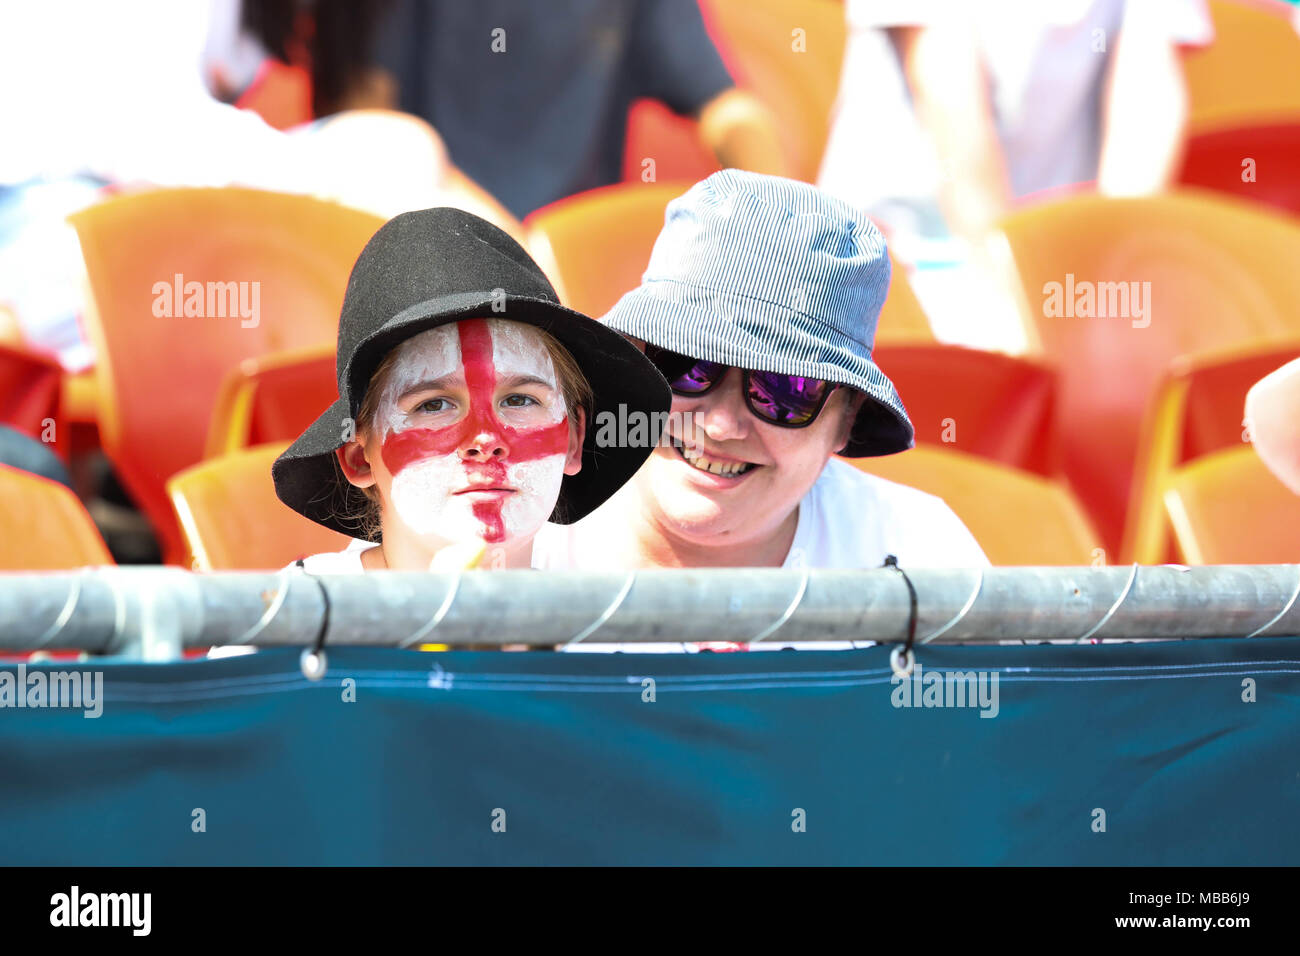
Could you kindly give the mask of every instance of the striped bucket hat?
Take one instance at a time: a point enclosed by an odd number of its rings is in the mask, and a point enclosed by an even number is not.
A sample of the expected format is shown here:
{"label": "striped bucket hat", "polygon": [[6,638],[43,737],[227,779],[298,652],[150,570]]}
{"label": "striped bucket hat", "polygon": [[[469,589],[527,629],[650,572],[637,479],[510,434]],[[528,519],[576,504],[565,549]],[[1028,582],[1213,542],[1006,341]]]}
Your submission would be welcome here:
{"label": "striped bucket hat", "polygon": [[898,393],[871,357],[876,328],[892,272],[883,235],[862,213],[810,185],[787,179],[728,169],[707,178],[667,205],[666,219],[639,287],[624,295],[602,321],[619,332],[690,357],[748,369],[822,379],[857,388],[867,396],[842,454],[851,457],[883,456],[913,447],[913,429]]}

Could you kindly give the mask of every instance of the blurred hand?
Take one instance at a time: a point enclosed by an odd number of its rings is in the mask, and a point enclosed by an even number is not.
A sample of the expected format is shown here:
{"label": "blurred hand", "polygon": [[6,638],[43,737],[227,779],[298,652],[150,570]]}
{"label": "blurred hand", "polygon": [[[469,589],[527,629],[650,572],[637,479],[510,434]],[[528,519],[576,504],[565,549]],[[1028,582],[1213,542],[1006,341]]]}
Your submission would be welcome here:
{"label": "blurred hand", "polygon": [[[435,554],[427,569],[432,572],[451,572],[478,568],[487,552],[487,544],[480,540],[457,542],[444,548]],[[447,651],[450,647],[445,644],[421,644],[417,648],[422,651]]]}

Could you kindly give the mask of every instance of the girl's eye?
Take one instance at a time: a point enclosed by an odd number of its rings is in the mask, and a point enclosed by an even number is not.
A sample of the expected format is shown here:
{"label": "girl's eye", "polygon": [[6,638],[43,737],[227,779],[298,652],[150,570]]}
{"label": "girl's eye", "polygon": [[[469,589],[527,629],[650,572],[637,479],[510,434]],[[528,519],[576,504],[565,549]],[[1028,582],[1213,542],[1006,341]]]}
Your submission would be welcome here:
{"label": "girl's eye", "polygon": [[445,410],[450,405],[445,398],[432,398],[419,403],[413,411],[434,414]]}
{"label": "girl's eye", "polygon": [[519,408],[540,404],[537,400],[530,396],[517,393],[508,396],[502,400],[502,404],[507,407]]}

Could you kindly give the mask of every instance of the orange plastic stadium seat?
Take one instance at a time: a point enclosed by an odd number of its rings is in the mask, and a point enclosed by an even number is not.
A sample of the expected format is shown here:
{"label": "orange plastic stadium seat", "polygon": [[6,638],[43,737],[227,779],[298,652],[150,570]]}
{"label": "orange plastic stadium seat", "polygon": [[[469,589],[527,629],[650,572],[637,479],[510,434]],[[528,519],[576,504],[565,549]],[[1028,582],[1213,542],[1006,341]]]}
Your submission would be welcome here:
{"label": "orange plastic stadium seat", "polygon": [[1179,466],[1213,452],[1240,446],[1248,440],[1243,417],[1246,394],[1258,380],[1300,355],[1300,339],[1282,347],[1236,349],[1211,355],[1177,358],[1161,383],[1144,418],[1123,550],[1140,563],[1159,563],[1172,559],[1171,543],[1163,499],[1168,480]]}
{"label": "orange plastic stadium seat", "polygon": [[1300,122],[1228,128],[1193,136],[1187,140],[1181,167],[1176,180],[1180,184],[1228,194],[1240,199],[1263,204],[1294,216],[1300,216]]}
{"label": "orange plastic stadium seat", "polygon": [[54,422],[56,439],[62,377],[62,368],[55,360],[20,347],[0,344],[0,423],[34,437],[41,437],[47,422]]}
{"label": "orange plastic stadium seat", "polygon": [[550,204],[530,214],[524,221],[529,246],[540,264],[558,277],[570,307],[593,317],[604,316],[623,294],[639,285],[657,236],[664,225],[666,204],[686,192],[693,183],[673,181],[652,183],[624,183],[580,193]]}
{"label": "orange plastic stadium seat", "polygon": [[1060,484],[962,452],[920,445],[899,454],[873,458],[845,459],[863,471],[941,497],[969,529],[993,564],[1015,566],[1065,565],[1076,566],[1095,564],[1102,546],[1096,530],[1070,491]]}
{"label": "orange plastic stadium seat", "polygon": [[1054,440],[1053,423],[1056,382],[1055,370],[1034,359],[952,345],[936,344],[886,344],[875,351],[875,360],[895,384],[914,425],[917,441],[971,454],[1050,477],[1059,473],[1059,454]]}
{"label": "orange plastic stadium seat", "polygon": [[282,504],[275,495],[271,474],[272,462],[289,444],[281,441],[235,452],[182,471],[167,482],[167,488],[196,571],[273,569],[285,566],[300,557],[316,553],[343,550],[351,540],[304,517]]}
{"label": "orange plastic stadium seat", "polygon": [[1300,335],[1300,269],[1296,268],[1300,224],[1267,210],[1200,192],[1139,199],[1078,196],[1018,211],[1003,222],[1046,356],[1058,366],[1060,386],[1056,418],[1066,476],[1098,525],[1107,546],[1123,563],[1133,559],[1121,550],[1142,418],[1157,382],[1175,358],[1229,348],[1288,343]]}
{"label": "orange plastic stadium seat", "polygon": [[0,564],[0,570],[15,571],[65,570],[92,565],[110,565],[114,562],[91,518],[80,501],[69,489],[58,483],[18,469],[0,465]]}
{"label": "orange plastic stadium seat", "polygon": [[258,444],[293,440],[338,398],[335,371],[335,347],[320,346],[246,359],[229,373],[221,386],[214,408],[204,458],[211,458]]}
{"label": "orange plastic stadium seat", "polygon": [[[663,227],[667,203],[690,189],[691,182],[651,183],[625,183],[577,194],[537,210],[525,219],[529,249],[546,272],[563,287],[566,305],[597,318],[608,312],[622,295],[639,285],[658,234]],[[934,342],[929,322],[905,275],[904,269],[893,259],[892,283],[880,319],[877,342]]]}
{"label": "orange plastic stadium seat", "polygon": [[847,33],[843,3],[829,0],[702,0],[701,7],[708,27],[739,86],[751,91],[774,112],[792,168],[792,177],[815,182],[829,133],[832,108],[837,94]]}
{"label": "orange plastic stadium seat", "polygon": [[[814,182],[829,134],[831,110],[837,93],[846,37],[843,4],[837,0],[699,0],[706,28],[739,87],[753,93],[773,112],[792,177]],[[720,167],[700,141],[696,121],[677,116],[655,101],[640,101],[630,111],[624,163],[625,179],[639,179],[645,170],[644,159],[654,159],[658,179],[681,178],[696,182]]]}
{"label": "orange plastic stadium seat", "polygon": [[1300,116],[1300,36],[1292,24],[1293,8],[1280,0],[1210,0],[1209,7],[1215,30],[1214,42],[1204,48],[1188,52],[1184,58],[1184,71],[1189,93],[1189,127],[1193,133],[1256,122],[1270,122]]}
{"label": "orange plastic stadium seat", "polygon": [[1267,469],[1251,446],[1212,453],[1178,470],[1169,480],[1164,501],[1183,562],[1190,564],[1249,564],[1300,563],[1300,497],[1290,491]]}
{"label": "orange plastic stadium seat", "polygon": [[101,441],[123,482],[150,519],[170,563],[184,562],[183,544],[163,486],[167,478],[202,458],[216,394],[224,376],[244,359],[293,348],[333,345],[346,281],[360,249],[383,222],[377,216],[307,197],[232,188],[154,190],[118,197],[71,216],[80,238],[93,297],[86,324],[96,347]]}

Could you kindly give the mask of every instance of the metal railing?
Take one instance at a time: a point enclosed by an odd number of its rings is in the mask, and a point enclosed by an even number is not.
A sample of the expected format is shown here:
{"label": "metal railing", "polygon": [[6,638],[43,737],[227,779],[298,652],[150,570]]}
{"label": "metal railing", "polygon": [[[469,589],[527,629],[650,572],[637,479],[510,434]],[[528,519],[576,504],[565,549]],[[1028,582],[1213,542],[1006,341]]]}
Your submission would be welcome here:
{"label": "metal railing", "polygon": [[182,649],[219,645],[302,646],[314,644],[413,647],[423,643],[462,645],[681,642],[907,641],[911,624],[916,644],[1015,641],[1137,640],[1300,635],[1300,565],[1184,567],[1138,567],[941,569],[801,570],[735,569],[620,572],[471,571],[446,574],[394,572],[316,576],[297,570],[197,574],[174,568],[142,567],[97,568],[74,572],[0,574],[0,652],[70,649],[154,660],[174,660]]}

